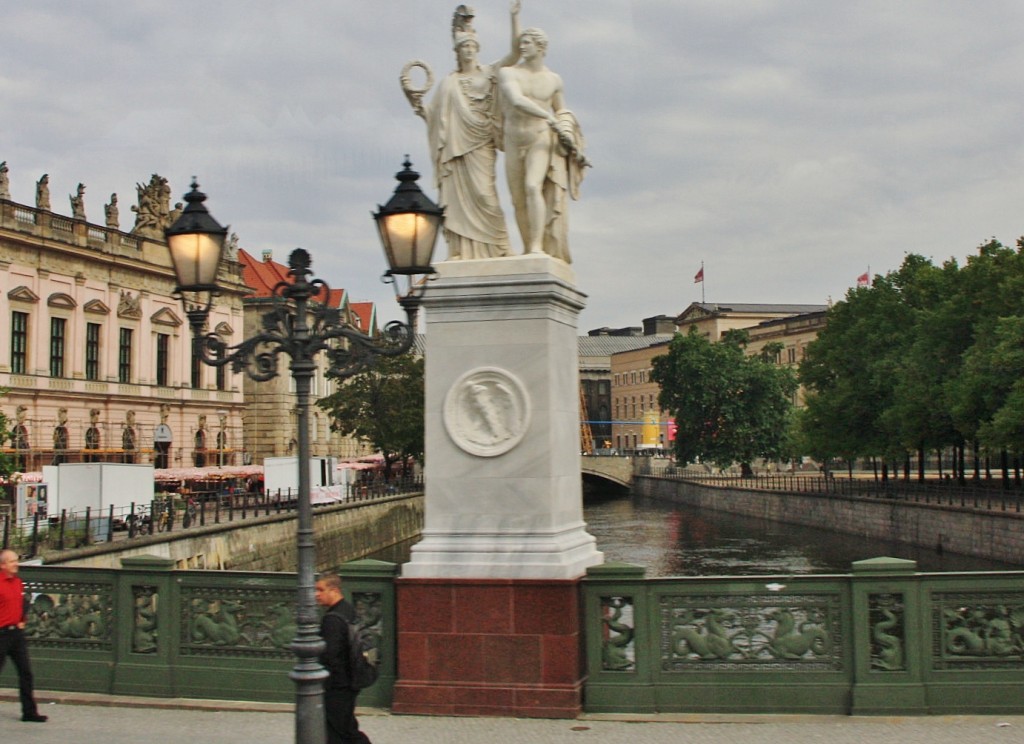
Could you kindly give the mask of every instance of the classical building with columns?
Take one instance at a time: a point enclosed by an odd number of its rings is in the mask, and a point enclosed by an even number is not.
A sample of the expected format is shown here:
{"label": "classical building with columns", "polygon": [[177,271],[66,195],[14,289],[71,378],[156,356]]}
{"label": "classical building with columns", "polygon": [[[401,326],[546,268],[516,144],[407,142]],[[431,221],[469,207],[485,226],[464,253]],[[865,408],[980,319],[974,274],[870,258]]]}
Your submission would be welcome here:
{"label": "classical building with columns", "polygon": [[[135,225],[121,230],[116,194],[104,206],[102,224],[87,219],[83,185],[71,200],[70,218],[51,209],[48,176],[37,180],[35,207],[11,201],[6,164],[0,165],[0,339],[0,388],[7,389],[0,405],[18,434],[5,445],[25,471],[53,463],[79,461],[154,462],[154,428],[163,421],[173,433],[166,464],[173,467],[220,461],[240,464],[245,458],[242,441],[243,389],[241,375],[207,367],[192,359],[190,331],[179,300],[171,296],[176,283],[162,231],[177,215],[169,206],[171,190],[166,180],[156,174],[138,187],[138,205],[132,207]],[[243,285],[234,239],[218,277],[224,291],[211,315],[209,328],[231,345],[243,339]]]}

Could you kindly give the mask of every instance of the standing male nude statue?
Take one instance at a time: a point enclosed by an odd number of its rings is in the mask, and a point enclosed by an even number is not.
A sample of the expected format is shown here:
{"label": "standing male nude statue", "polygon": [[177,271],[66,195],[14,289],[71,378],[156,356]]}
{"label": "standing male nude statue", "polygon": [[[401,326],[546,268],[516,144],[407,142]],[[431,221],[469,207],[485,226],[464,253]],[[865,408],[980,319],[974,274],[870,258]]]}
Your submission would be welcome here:
{"label": "standing male nude statue", "polygon": [[578,190],[587,162],[583,153],[584,141],[576,117],[565,108],[562,78],[546,67],[544,60],[548,44],[546,35],[539,29],[531,28],[523,31],[519,39],[520,62],[514,66],[501,68],[498,72],[501,111],[503,115],[507,180],[526,254],[545,253],[569,263],[567,196],[578,197]]}

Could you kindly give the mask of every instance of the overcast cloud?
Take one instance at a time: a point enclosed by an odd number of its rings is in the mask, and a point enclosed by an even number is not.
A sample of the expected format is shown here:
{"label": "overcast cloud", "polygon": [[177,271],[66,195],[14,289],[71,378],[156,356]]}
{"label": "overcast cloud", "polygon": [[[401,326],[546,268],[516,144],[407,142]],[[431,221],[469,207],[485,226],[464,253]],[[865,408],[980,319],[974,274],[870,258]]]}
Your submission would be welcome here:
{"label": "overcast cloud", "polygon": [[[548,65],[564,78],[567,103],[582,123],[592,164],[570,218],[570,242],[579,289],[590,296],[579,329],[639,324],[641,317],[678,313],[702,295],[692,278],[704,261],[708,302],[820,303],[841,299],[860,273],[894,270],[907,252],[962,258],[993,235],[1009,245],[1024,233],[1022,111],[1024,4],[1010,0],[523,0],[522,23],[549,33]],[[377,281],[385,266],[369,212],[390,196],[404,153],[410,154],[426,192],[436,199],[423,121],[413,115],[397,83],[404,62],[421,58],[441,77],[455,66],[449,27],[455,0],[311,0],[289,3],[260,0],[89,2],[36,0],[5,6],[0,62],[0,160],[8,160],[13,199],[32,204],[36,179],[49,172],[55,212],[70,214],[67,196],[85,182],[87,216],[99,224],[111,192],[119,193],[122,229],[131,229],[135,187],[155,172],[169,178],[176,202],[196,174],[215,217],[238,233],[242,247],[256,255],[269,248],[281,262],[296,245],[312,252],[315,273],[357,300],[375,300],[382,320],[399,316],[389,290]],[[509,44],[507,0],[475,0],[483,60],[501,58]]]}

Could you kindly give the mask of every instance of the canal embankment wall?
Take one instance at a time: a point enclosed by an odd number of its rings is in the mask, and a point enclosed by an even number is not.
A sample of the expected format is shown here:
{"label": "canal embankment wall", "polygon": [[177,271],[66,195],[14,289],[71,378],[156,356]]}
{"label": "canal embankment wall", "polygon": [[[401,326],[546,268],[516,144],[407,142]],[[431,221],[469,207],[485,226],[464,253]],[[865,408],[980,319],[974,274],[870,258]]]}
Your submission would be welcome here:
{"label": "canal embankment wall", "polygon": [[893,541],[1024,566],[1024,514],[1010,511],[986,511],[957,506],[834,494],[813,494],[782,491],[766,491],[641,475],[634,475],[633,492],[638,495],[713,510],[787,523],[803,525],[871,538]]}
{"label": "canal embankment wall", "polygon": [[[151,556],[173,560],[178,569],[218,569],[244,571],[294,571],[297,564],[296,513],[292,511],[237,521],[211,524],[135,538],[130,541],[108,543],[43,555],[43,562],[48,565],[96,568],[119,568],[124,557]],[[418,537],[422,530],[424,519],[424,496],[420,493],[399,495],[374,501],[346,503],[315,508],[313,519],[316,546],[317,570],[331,570],[344,563]]]}

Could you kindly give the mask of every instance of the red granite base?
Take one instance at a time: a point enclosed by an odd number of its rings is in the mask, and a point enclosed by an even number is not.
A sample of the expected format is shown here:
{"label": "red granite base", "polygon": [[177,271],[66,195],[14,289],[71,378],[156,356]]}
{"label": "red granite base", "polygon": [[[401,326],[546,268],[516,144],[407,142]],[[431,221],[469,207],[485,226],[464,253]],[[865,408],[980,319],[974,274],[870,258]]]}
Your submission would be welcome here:
{"label": "red granite base", "polygon": [[575,718],[581,713],[584,664],[580,612],[580,581],[427,579],[397,579],[396,584],[398,667],[392,707],[394,713],[448,715],[483,715],[548,718]]}

